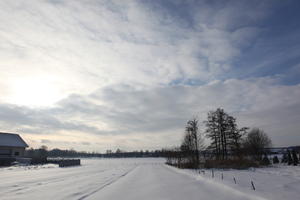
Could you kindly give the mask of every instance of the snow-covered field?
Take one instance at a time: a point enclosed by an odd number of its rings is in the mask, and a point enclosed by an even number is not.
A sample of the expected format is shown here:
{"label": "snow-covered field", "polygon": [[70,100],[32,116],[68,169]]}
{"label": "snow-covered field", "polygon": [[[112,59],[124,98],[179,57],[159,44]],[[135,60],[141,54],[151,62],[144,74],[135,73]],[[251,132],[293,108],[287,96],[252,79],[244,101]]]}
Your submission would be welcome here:
{"label": "snow-covered field", "polygon": [[[300,197],[300,166],[275,165],[275,166],[263,168],[255,168],[247,170],[236,170],[232,169],[228,170],[214,170],[214,178],[212,178],[212,170],[202,170],[198,171],[190,170],[179,170],[175,169],[178,173],[182,173],[195,178],[201,182],[205,182],[213,187],[220,188],[228,189],[234,192],[242,193],[246,195],[253,196],[257,196],[256,200],[257,199],[282,200],[298,200]],[[255,192],[252,187],[251,180],[253,183],[255,188]],[[223,173],[223,179],[221,178]]]}
{"label": "snow-covered field", "polygon": [[[205,173],[192,170],[182,170],[164,165],[164,159],[150,158],[144,158],[142,159],[86,159],[82,160],[82,166],[65,168],[59,168],[55,165],[46,165],[37,167],[31,166],[0,168],[0,199],[26,199],[41,199],[45,200],[50,199],[72,199],[135,200],[172,200],[200,200],[240,200],[255,199],[262,200],[266,199],[275,200],[298,200],[300,195],[300,167],[288,166],[282,166],[270,168],[262,168],[254,170],[215,170],[213,179],[210,170],[205,170]],[[250,185],[252,180],[256,188],[255,192]],[[235,177],[237,184],[234,183],[233,177]],[[223,181],[221,178],[223,172]]]}

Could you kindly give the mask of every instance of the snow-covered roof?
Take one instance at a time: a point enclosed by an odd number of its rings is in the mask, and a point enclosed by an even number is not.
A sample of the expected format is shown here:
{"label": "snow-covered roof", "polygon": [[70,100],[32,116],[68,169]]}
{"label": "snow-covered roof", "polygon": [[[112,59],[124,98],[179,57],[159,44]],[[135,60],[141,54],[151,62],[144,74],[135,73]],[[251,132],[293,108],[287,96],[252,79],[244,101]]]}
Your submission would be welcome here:
{"label": "snow-covered roof", "polygon": [[28,147],[28,146],[25,142],[18,134],[8,133],[4,133],[0,132],[0,146],[13,147]]}

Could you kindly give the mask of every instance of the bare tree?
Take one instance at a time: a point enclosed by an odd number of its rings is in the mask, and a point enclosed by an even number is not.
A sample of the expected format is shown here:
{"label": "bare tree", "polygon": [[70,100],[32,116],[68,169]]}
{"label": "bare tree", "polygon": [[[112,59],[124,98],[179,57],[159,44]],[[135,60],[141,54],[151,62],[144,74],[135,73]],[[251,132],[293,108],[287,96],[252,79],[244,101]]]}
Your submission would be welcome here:
{"label": "bare tree", "polygon": [[[186,128],[184,137],[182,143],[180,147],[184,161],[187,165],[193,165],[194,161],[193,151],[194,147],[192,135],[191,134],[189,128]],[[187,167],[191,167],[193,166],[189,166]]]}
{"label": "bare tree", "polygon": [[247,151],[253,158],[257,160],[261,160],[264,152],[264,148],[266,148],[270,147],[272,143],[271,140],[265,132],[261,129],[257,128],[253,128],[248,134],[244,142],[244,147]]}
{"label": "bare tree", "polygon": [[241,140],[243,133],[247,131],[247,128],[238,129],[238,127],[236,123],[236,119],[228,114],[223,110],[223,109],[219,108],[215,111],[210,111],[208,114],[207,121],[205,121],[207,137],[211,139],[211,144],[209,148],[215,153],[217,159],[221,158],[222,160],[227,159],[230,152],[238,154],[240,148]]}
{"label": "bare tree", "polygon": [[203,142],[203,138],[200,132],[199,131],[198,125],[198,121],[195,117],[194,119],[188,121],[185,130],[185,134],[181,147],[181,149],[186,158],[188,159],[190,164],[194,167],[196,168],[199,166],[200,160],[200,150],[202,150],[204,146]]}

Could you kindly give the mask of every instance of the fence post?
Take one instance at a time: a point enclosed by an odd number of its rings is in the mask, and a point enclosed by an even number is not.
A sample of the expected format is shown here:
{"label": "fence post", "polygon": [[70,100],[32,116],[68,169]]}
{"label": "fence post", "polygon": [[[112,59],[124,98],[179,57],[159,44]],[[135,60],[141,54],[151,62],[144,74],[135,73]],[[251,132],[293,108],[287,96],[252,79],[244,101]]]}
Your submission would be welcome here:
{"label": "fence post", "polygon": [[221,179],[223,180],[223,172],[221,175]]}
{"label": "fence post", "polygon": [[212,168],[212,178],[214,178],[214,170]]}
{"label": "fence post", "polygon": [[234,176],[233,179],[235,184],[236,184],[236,180]]}
{"label": "fence post", "polygon": [[255,187],[253,181],[251,181],[252,189],[255,190]]}

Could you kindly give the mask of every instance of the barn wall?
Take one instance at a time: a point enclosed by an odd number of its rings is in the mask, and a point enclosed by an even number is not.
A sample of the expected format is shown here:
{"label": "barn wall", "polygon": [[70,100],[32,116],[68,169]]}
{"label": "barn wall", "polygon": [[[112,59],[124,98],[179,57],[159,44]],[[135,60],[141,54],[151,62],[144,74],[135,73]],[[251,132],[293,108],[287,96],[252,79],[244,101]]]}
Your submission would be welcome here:
{"label": "barn wall", "polygon": [[7,157],[5,156],[12,157],[23,157],[24,155],[25,148],[23,147],[6,147],[0,146],[0,156],[3,157]]}

